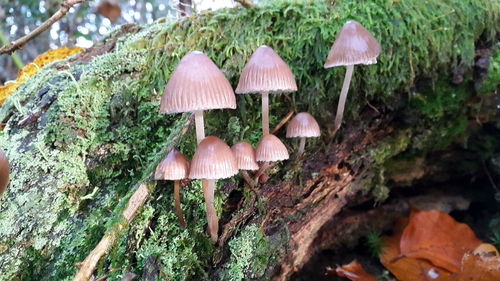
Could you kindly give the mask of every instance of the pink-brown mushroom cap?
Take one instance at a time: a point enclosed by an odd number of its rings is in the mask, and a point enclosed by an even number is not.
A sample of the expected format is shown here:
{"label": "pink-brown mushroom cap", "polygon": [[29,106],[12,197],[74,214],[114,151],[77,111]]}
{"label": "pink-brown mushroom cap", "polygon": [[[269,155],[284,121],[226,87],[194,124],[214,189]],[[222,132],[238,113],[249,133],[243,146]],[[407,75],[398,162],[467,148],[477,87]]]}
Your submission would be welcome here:
{"label": "pink-brown mushroom cap", "polygon": [[238,169],[243,170],[255,170],[259,169],[259,167],[255,159],[256,159],[255,155],[255,151],[253,147],[249,142],[242,141],[232,145],[231,149],[235,157]]}
{"label": "pink-brown mushroom cap", "polygon": [[0,194],[2,194],[5,190],[9,182],[10,167],[8,159],[2,149],[0,149]]}
{"label": "pink-brown mushroom cap", "polygon": [[355,21],[347,21],[340,31],[329,53],[324,67],[327,68],[338,66],[361,64],[374,64],[381,51],[380,45],[370,32],[359,23]]}
{"label": "pink-brown mushroom cap", "polygon": [[285,145],[281,141],[281,140],[272,134],[268,134],[263,137],[259,143],[256,149],[256,161],[261,162],[273,162],[278,161],[285,160],[289,158],[289,154],[287,149]]}
{"label": "pink-brown mushroom cap", "polygon": [[202,140],[198,146],[192,159],[190,169],[189,178],[194,179],[221,179],[230,177],[238,173],[236,161],[234,156],[229,146],[219,138],[214,136],[208,136]]}
{"label": "pink-brown mushroom cap", "polygon": [[189,171],[189,160],[181,153],[177,149],[172,149],[164,158],[157,167],[155,171],[155,175],[154,176],[156,180],[180,180],[188,177]]}
{"label": "pink-brown mushroom cap", "polygon": [[197,51],[193,51],[185,55],[181,60],[172,74],[165,88],[163,95],[161,99],[160,108],[160,113],[171,113],[190,112],[198,110],[219,109],[225,108],[236,109],[236,99],[231,85],[219,68],[215,65],[211,59],[201,52]]}
{"label": "pink-brown mushroom cap", "polygon": [[297,91],[297,87],[294,75],[289,67],[277,53],[270,47],[263,45],[255,50],[250,59],[244,67],[241,73],[238,85],[235,91],[238,94],[267,92],[271,93],[284,92],[290,92]]}
{"label": "pink-brown mushroom cap", "polygon": [[320,129],[319,125],[315,119],[312,115],[306,112],[301,112],[296,115],[287,125],[286,138],[303,137],[320,137]]}

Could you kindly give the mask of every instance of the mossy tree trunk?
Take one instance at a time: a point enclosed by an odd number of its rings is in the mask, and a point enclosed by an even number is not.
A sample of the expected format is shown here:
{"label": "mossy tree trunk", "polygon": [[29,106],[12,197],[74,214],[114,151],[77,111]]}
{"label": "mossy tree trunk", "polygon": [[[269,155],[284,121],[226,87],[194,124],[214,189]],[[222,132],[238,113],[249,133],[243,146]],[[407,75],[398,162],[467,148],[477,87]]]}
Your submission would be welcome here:
{"label": "mossy tree trunk", "polygon": [[[498,128],[498,105],[494,95],[499,79],[499,54],[494,43],[498,35],[500,5],[494,1],[369,1],[279,1],[250,8],[210,12],[172,22],[162,20],[147,26],[124,25],[83,53],[47,66],[21,85],[0,109],[0,119],[6,124],[0,142],[12,163],[12,181],[0,204],[0,280],[69,280],[78,272],[75,263],[81,262],[105,234],[118,225],[116,241],[97,265],[95,276],[109,275],[107,280],[119,280],[128,272],[134,272],[145,280],[195,280],[213,278],[225,280],[260,279],[287,280],[318,251],[334,243],[336,232],[329,227],[337,221],[342,209],[374,198],[381,202],[389,196],[389,180],[410,182],[427,172],[423,167],[429,155],[464,143],[480,123]],[[344,124],[333,139],[324,137],[310,144],[303,159],[280,163],[270,171],[268,181],[260,184],[256,193],[247,189],[241,177],[220,182],[215,206],[221,217],[221,242],[213,247],[205,230],[206,225],[200,182],[192,181],[182,187],[182,205],[188,227],[181,230],[176,219],[172,183],[151,184],[148,198],[131,224],[123,222],[122,212],[140,182],[147,181],[152,168],[164,155],[166,148],[176,145],[187,156],[193,155],[196,142],[193,130],[173,143],[186,124],[186,117],[159,115],[159,100],[165,84],[178,61],[188,51],[201,50],[214,60],[234,85],[245,62],[258,45],[269,44],[289,63],[297,79],[299,92],[271,96],[271,127],[291,110],[308,111],[317,118],[324,132],[331,127],[344,69],[323,70],[322,65],[337,31],[349,19],[358,20],[380,40],[383,50],[377,65],[359,66],[353,78]],[[256,144],[261,136],[259,98],[245,95],[238,98],[238,109],[208,112],[206,117],[207,135],[217,135],[231,145],[243,139]],[[485,158],[490,160],[499,145],[497,141]],[[286,141],[292,153],[297,144]],[[276,134],[284,139],[283,129]]]}

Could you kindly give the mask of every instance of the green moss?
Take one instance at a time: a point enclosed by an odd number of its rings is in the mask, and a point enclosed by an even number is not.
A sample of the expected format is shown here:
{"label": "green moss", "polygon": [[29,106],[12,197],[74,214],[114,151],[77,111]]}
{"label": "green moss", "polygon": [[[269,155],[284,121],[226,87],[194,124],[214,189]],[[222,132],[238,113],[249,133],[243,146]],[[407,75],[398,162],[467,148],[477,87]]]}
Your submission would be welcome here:
{"label": "green moss", "polygon": [[[114,31],[105,40],[117,40],[114,50],[94,58],[89,62],[78,62],[68,67],[68,59],[47,66],[20,86],[0,110],[1,119],[11,116],[0,138],[0,145],[6,152],[12,164],[12,180],[8,190],[0,201],[0,280],[12,280],[14,275],[41,280],[69,280],[76,270],[73,264],[82,260],[112,224],[120,220],[119,213],[136,185],[161,157],[166,143],[179,133],[182,116],[158,114],[159,101],[164,85],[183,54],[196,49],[203,51],[220,66],[232,84],[236,85],[240,71],[254,49],[261,44],[270,45],[289,63],[296,77],[300,90],[296,93],[272,95],[271,125],[275,125],[292,108],[313,113],[323,125],[329,123],[340,89],[344,68],[324,70],[322,66],[335,35],[346,20],[353,19],[360,21],[380,40],[383,50],[377,65],[356,67],[346,114],[347,122],[358,118],[359,109],[365,106],[367,99],[386,105],[387,110],[395,109],[391,105],[413,86],[416,76],[435,76],[461,65],[471,65],[474,57],[474,44],[481,35],[485,41],[493,40],[498,29],[499,2],[450,0],[444,1],[364,1],[338,1],[273,1],[251,9],[230,9],[204,13],[175,22],[161,20],[143,27],[128,27]],[[110,280],[118,280],[126,270],[140,273],[148,256],[156,257],[164,279],[205,278],[212,250],[204,231],[204,211],[198,183],[191,183],[183,194],[189,227],[183,231],[177,228],[169,190],[156,191],[109,256],[101,262],[97,275],[108,274],[111,268],[121,268],[111,274]],[[445,140],[461,133],[467,119],[459,104],[470,95],[469,91],[434,81],[436,86],[418,92],[412,100],[422,120],[412,136],[404,127],[366,153],[377,165],[407,149],[428,149],[435,135]],[[218,135],[230,143],[244,139],[256,144],[260,138],[260,98],[256,95],[238,96],[238,110],[213,110],[206,113],[206,135]],[[236,276],[258,276],[268,258],[264,252],[246,252],[244,256],[237,256],[236,245],[266,247],[266,238],[256,235],[254,227],[249,227],[231,241],[234,263],[226,270],[234,270]],[[20,128],[17,123],[28,114],[40,110],[49,96],[58,98],[35,123]],[[192,155],[195,147],[194,133],[189,133],[179,146],[186,155]],[[220,213],[224,197],[218,193],[217,208]],[[383,173],[374,185],[384,187]],[[452,107],[443,104],[451,100]]]}
{"label": "green moss", "polygon": [[497,48],[493,55],[492,56],[489,65],[487,75],[483,81],[483,82],[482,86],[478,89],[478,93],[482,95],[484,95],[492,92],[496,89],[498,88],[498,84],[500,83],[500,51],[498,48],[498,42],[497,44]]}

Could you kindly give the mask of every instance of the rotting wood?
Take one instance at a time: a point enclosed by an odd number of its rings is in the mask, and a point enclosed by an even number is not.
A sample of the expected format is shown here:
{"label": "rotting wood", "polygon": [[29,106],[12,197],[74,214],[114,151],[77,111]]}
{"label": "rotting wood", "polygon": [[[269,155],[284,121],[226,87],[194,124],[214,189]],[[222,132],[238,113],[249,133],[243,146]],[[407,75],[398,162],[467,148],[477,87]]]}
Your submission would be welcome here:
{"label": "rotting wood", "polygon": [[[287,253],[278,263],[281,269],[274,275],[274,280],[288,280],[291,275],[307,263],[316,252],[315,240],[322,227],[338,214],[348,203],[355,199],[362,186],[356,186],[356,180],[362,171],[361,167],[348,167],[342,164],[351,155],[364,149],[375,141],[389,134],[393,130],[387,125],[389,120],[374,119],[373,113],[364,112],[362,120],[370,120],[344,128],[343,139],[340,143],[331,145],[324,154],[314,157],[314,156],[301,166],[306,167],[312,165],[320,169],[316,176],[305,181],[303,185],[299,186],[290,181],[284,182],[279,186],[268,184],[262,185],[260,195],[269,198],[265,206],[268,211],[268,217],[264,218],[263,228],[266,234],[271,234],[276,218],[282,218],[290,234]],[[302,198],[297,203],[296,198]]]}

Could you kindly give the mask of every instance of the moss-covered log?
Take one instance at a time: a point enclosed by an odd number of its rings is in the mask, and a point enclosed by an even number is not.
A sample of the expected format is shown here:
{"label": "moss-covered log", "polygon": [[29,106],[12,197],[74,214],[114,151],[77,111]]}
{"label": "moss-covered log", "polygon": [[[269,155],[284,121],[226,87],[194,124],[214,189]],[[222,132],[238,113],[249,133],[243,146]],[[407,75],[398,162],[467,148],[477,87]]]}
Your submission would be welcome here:
{"label": "moss-covered log", "polygon": [[[491,98],[499,80],[499,53],[495,44],[498,37],[500,2],[487,0],[467,1],[459,0],[357,1],[275,1],[249,8],[230,9],[204,13],[172,22],[163,19],[146,26],[124,25],[83,53],[46,66],[19,87],[0,109],[0,121],[6,123],[0,141],[12,164],[12,181],[0,204],[0,280],[70,280],[78,271],[77,265],[115,225],[123,225],[114,245],[97,265],[95,276],[109,275],[107,280],[119,280],[128,272],[133,272],[147,280],[200,280],[287,279],[305,264],[323,244],[314,241],[347,204],[356,204],[360,197],[384,200],[390,191],[386,183],[389,178],[410,181],[419,174],[401,163],[423,163],[428,154],[465,141],[474,122],[499,122],[497,105]],[[383,51],[376,65],[359,67],[354,75],[343,127],[333,140],[324,138],[310,145],[305,160],[280,163],[272,169],[269,181],[260,185],[257,197],[246,189],[240,178],[219,182],[216,203],[226,240],[213,247],[205,233],[205,218],[200,183],[194,180],[184,187],[182,201],[188,228],[178,228],[170,184],[160,183],[150,189],[151,195],[132,223],[123,223],[122,212],[139,183],[145,180],[184,126],[187,116],[159,115],[159,100],[165,84],[178,61],[188,51],[201,50],[214,60],[235,86],[241,69],[255,48],[263,43],[273,47],[292,68],[299,86],[298,93],[271,95],[271,127],[291,110],[311,112],[319,121],[325,133],[331,124],[344,70],[340,68],[325,70],[322,65],[337,32],[348,19],[360,21],[381,43]],[[259,98],[250,95],[238,96],[238,110],[209,111],[206,116],[207,135],[218,135],[230,144],[243,139],[256,144],[260,137]],[[177,144],[186,156],[192,156],[196,142],[194,132],[189,132]],[[231,195],[241,193],[246,201],[234,206]],[[478,64],[477,56],[485,60],[492,59],[487,76],[484,64]],[[414,177],[396,177],[406,168],[414,172]],[[291,151],[298,144],[287,141]],[[284,138],[283,129],[276,134]]]}

